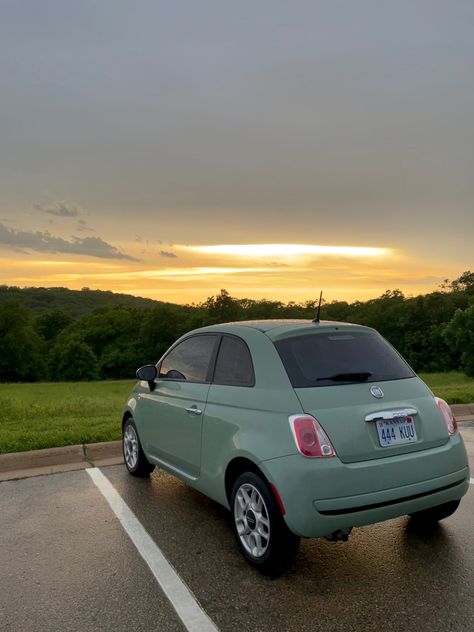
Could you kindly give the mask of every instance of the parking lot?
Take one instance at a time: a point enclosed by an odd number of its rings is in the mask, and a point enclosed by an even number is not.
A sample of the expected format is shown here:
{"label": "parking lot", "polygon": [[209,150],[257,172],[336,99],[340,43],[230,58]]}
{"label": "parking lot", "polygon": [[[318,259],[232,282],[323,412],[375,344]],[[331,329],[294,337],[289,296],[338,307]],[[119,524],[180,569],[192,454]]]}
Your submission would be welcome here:
{"label": "parking lot", "polygon": [[[247,565],[234,543],[228,511],[161,471],[155,471],[149,481],[130,477],[123,466],[117,465],[90,472],[85,470],[0,483],[0,630],[16,632],[114,630],[170,631],[187,629],[199,631],[354,630],[438,630],[473,631],[474,623],[474,484],[470,488],[457,513],[432,532],[417,532],[406,517],[354,530],[347,543],[331,543],[324,540],[304,540],[292,569],[279,579],[265,578]],[[464,425],[463,432],[474,472],[474,426]],[[152,570],[138,551],[131,537],[151,564]],[[160,557],[160,550],[172,567]]]}

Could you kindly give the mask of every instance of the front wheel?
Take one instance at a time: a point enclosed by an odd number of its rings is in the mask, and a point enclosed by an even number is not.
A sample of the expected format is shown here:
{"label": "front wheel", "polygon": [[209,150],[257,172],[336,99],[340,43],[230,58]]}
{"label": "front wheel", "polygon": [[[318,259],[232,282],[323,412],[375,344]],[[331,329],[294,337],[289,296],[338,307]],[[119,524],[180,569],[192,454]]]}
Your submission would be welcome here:
{"label": "front wheel", "polygon": [[129,473],[135,476],[144,478],[149,477],[150,473],[154,470],[155,466],[148,462],[141,446],[137,431],[133,418],[129,417],[124,424],[123,431],[122,445],[125,464]]}
{"label": "front wheel", "polygon": [[429,509],[410,514],[411,518],[419,524],[434,524],[452,515],[456,511],[460,503],[460,499],[455,501],[450,501],[441,505],[433,507]]}
{"label": "front wheel", "polygon": [[253,472],[246,472],[238,477],[233,486],[231,497],[231,504],[234,533],[241,551],[249,563],[265,573],[272,574],[278,574],[285,570],[296,554],[298,550],[300,539],[289,530],[283,518],[273,495],[263,480]]}

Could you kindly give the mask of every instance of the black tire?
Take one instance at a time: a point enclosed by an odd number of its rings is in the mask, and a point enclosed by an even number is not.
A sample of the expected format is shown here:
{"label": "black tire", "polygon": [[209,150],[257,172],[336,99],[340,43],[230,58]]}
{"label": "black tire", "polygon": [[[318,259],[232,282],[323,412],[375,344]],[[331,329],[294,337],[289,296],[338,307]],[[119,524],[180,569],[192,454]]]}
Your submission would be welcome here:
{"label": "black tire", "polygon": [[136,426],[132,417],[129,417],[125,422],[123,427],[122,442],[122,448],[124,457],[124,461],[128,471],[131,475],[144,478],[149,477],[151,472],[155,469],[155,466],[149,463],[146,458],[141,446]]}
{"label": "black tire", "polygon": [[431,525],[452,515],[456,511],[460,503],[460,499],[455,501],[450,501],[441,505],[433,507],[429,509],[411,514],[410,515],[413,521],[419,524]]}
{"label": "black tire", "polygon": [[273,494],[261,477],[252,472],[247,472],[240,475],[234,483],[231,494],[231,505],[233,529],[237,542],[242,553],[248,562],[265,574],[279,575],[289,566],[298,551],[300,538],[290,531],[284,520],[279,507]]}

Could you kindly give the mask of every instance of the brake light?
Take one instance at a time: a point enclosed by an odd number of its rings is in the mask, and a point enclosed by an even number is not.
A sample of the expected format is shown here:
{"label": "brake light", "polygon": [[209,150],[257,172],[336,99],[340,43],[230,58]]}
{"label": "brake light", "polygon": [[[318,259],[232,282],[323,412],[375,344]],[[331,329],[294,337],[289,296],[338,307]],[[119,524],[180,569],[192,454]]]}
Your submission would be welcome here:
{"label": "brake light", "polygon": [[293,415],[288,418],[292,430],[296,445],[299,451],[303,456],[311,458],[334,457],[335,453],[334,449],[328,437],[316,419],[309,415]]}
{"label": "brake light", "polygon": [[434,397],[436,404],[442,415],[449,435],[451,436],[456,434],[458,430],[457,422],[454,416],[450,407],[447,402],[442,399]]}

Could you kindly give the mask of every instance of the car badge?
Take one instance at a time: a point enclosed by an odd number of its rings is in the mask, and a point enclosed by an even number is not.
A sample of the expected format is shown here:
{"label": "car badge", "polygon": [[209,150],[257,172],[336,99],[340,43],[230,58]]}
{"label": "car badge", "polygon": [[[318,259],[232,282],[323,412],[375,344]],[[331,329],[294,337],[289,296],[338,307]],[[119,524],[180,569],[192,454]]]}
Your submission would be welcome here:
{"label": "car badge", "polygon": [[384,394],[382,390],[379,386],[373,385],[370,389],[370,393],[376,398],[380,399],[384,397]]}

